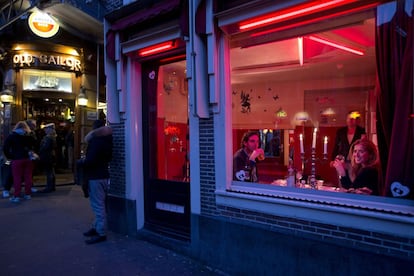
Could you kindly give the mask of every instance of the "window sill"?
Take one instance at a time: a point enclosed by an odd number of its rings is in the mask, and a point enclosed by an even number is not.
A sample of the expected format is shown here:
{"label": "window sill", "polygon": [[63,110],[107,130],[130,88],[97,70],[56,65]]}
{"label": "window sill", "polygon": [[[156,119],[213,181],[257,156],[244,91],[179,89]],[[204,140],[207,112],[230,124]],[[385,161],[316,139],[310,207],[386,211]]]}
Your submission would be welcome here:
{"label": "window sill", "polygon": [[217,204],[241,209],[245,209],[267,214],[278,216],[289,217],[329,224],[391,234],[413,238],[414,234],[411,229],[414,225],[414,203],[407,200],[403,200],[372,196],[365,196],[343,193],[339,193],[273,186],[253,183],[234,182],[229,190],[216,190],[216,198]]}

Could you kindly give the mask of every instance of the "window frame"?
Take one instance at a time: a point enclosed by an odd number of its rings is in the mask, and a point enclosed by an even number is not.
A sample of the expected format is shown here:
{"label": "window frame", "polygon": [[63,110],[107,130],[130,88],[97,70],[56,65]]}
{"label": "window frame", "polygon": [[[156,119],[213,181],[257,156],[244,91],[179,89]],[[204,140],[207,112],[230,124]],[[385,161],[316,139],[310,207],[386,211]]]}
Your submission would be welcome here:
{"label": "window frame", "polygon": [[414,237],[414,233],[411,231],[414,224],[414,202],[409,200],[384,197],[330,192],[283,187],[278,187],[254,183],[247,183],[232,180],[232,159],[233,155],[232,136],[232,119],[231,110],[232,106],[230,72],[230,50],[231,36],[219,31],[217,34],[218,38],[218,46],[217,50],[219,70],[222,74],[216,78],[220,99],[219,103],[221,112],[215,114],[215,129],[216,167],[216,204],[218,205],[250,210],[277,216],[284,216],[330,224],[401,235],[402,236]]}

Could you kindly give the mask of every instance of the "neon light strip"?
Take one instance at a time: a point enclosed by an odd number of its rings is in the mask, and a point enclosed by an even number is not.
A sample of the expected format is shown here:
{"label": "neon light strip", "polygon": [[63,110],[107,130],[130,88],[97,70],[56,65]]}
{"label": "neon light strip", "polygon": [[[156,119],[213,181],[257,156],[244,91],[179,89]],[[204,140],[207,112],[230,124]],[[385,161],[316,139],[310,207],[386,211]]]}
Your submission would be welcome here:
{"label": "neon light strip", "polygon": [[242,22],[239,27],[240,30],[245,30],[257,27],[262,25],[279,22],[283,20],[291,19],[296,17],[305,15],[329,9],[337,6],[351,3],[356,1],[354,0],[334,0],[329,2],[323,1],[316,1],[306,4],[297,6],[280,12],[280,13],[259,18],[255,20],[251,21]]}
{"label": "neon light strip", "polygon": [[138,51],[138,55],[141,56],[146,56],[154,54],[168,50],[173,48],[173,41],[167,41],[169,42],[162,43],[148,47],[142,49]]}
{"label": "neon light strip", "polygon": [[365,54],[363,51],[355,49],[353,49],[349,47],[332,42],[324,39],[313,36],[306,36],[306,38],[320,43],[323,44],[337,48],[354,54],[362,56]]}
{"label": "neon light strip", "polygon": [[381,1],[377,1],[370,4],[365,5],[361,6],[348,10],[341,11],[336,13],[329,14],[324,16],[301,21],[287,25],[277,27],[272,29],[259,32],[256,32],[250,35],[252,37],[256,37],[269,34],[275,32],[297,27],[316,22],[324,21],[323,20],[347,14],[350,14],[354,12],[358,12],[367,9],[372,8],[377,6]]}
{"label": "neon light strip", "polygon": [[300,65],[303,66],[304,62],[303,45],[303,37],[298,37],[298,52]]}

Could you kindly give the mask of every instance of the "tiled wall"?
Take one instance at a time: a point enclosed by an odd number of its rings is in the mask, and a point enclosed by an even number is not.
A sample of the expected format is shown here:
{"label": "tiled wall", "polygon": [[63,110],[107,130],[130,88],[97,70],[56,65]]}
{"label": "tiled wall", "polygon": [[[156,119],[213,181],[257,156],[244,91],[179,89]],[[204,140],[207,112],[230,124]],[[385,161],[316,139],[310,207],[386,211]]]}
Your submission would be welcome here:
{"label": "tiled wall", "polygon": [[119,124],[109,124],[113,130],[113,156],[112,161],[110,165],[110,175],[111,179],[110,188],[110,194],[123,197],[125,194],[126,185],[125,170],[125,126],[123,122]]}

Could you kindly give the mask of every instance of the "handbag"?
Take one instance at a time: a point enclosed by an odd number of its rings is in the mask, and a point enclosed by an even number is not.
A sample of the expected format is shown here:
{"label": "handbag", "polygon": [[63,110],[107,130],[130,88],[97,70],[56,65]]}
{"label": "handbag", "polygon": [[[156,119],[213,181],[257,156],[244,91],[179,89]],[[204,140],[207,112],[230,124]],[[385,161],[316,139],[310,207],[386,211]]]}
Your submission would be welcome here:
{"label": "handbag", "polygon": [[85,171],[85,167],[82,159],[78,159],[76,163],[76,168],[75,183],[81,187],[85,198],[88,198],[89,196],[89,181],[87,175]]}

